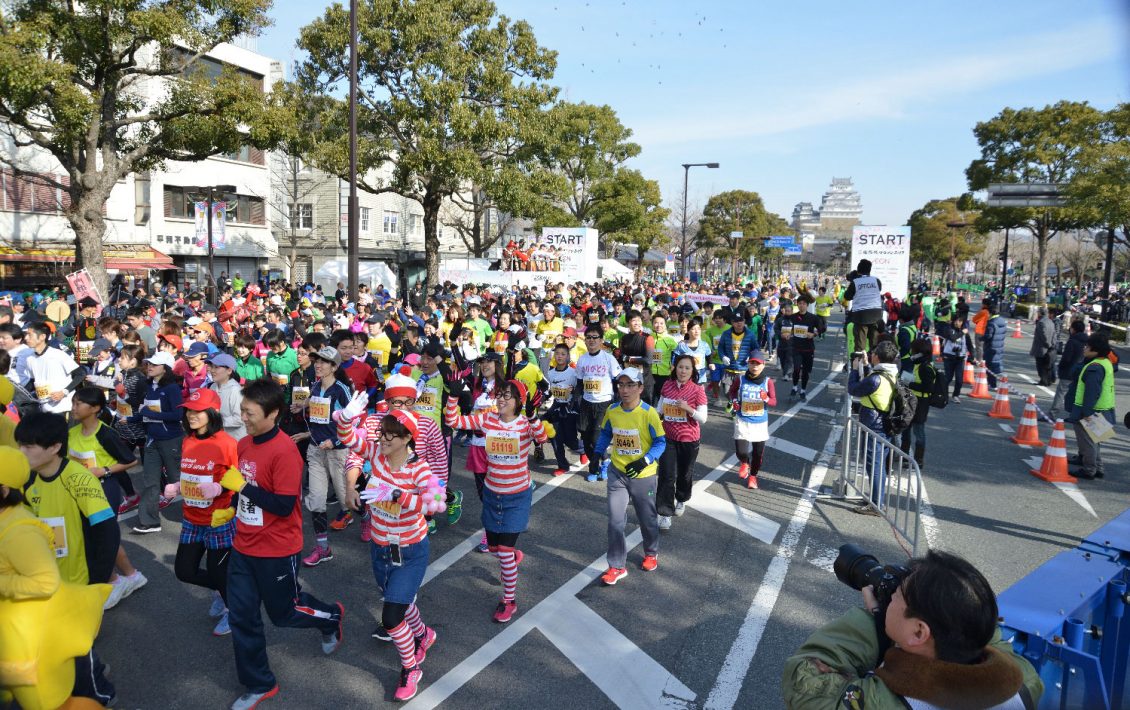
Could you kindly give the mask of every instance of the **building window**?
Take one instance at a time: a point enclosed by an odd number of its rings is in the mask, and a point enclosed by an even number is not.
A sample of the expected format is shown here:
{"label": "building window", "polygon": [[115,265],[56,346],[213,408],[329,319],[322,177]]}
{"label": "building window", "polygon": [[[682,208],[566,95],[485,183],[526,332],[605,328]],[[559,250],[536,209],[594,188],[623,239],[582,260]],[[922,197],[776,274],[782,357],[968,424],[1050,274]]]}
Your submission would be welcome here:
{"label": "building window", "polygon": [[368,233],[370,229],[370,208],[366,207],[359,207],[360,217],[359,227],[361,232]]}
{"label": "building window", "polygon": [[423,216],[415,213],[409,214],[409,225],[408,230],[409,234],[416,235],[422,234],[423,230]]}
{"label": "building window", "polygon": [[290,206],[290,219],[294,222],[293,226],[298,229],[307,230],[313,229],[313,205],[310,203],[299,203],[297,206],[297,214],[296,216],[294,204]]}
{"label": "building window", "polygon": [[[222,200],[228,203],[227,222],[254,225],[265,225],[264,200],[260,197],[227,193],[221,196],[217,194],[214,199],[218,202]],[[164,216],[171,218],[195,219],[195,208],[192,197],[200,195],[185,191],[183,187],[164,186]]]}
{"label": "building window", "polygon": [[254,147],[245,145],[234,151],[225,153],[221,153],[216,156],[230,160],[258,165],[265,165],[265,159],[264,151]]}
{"label": "building window", "polygon": [[151,211],[150,192],[151,185],[148,173],[138,174],[135,178],[135,225],[145,225],[149,223]]}
{"label": "building window", "polygon": [[383,232],[386,234],[398,234],[398,212],[385,211],[383,221]]}

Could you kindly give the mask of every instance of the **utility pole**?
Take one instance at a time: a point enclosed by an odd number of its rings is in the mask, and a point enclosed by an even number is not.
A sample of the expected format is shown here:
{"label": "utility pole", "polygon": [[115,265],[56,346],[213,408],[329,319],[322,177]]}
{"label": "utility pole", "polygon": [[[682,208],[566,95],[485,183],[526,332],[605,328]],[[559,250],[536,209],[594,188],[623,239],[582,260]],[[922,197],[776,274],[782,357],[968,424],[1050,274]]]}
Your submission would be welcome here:
{"label": "utility pole", "polygon": [[688,244],[687,241],[687,205],[688,193],[689,171],[690,167],[702,166],[711,169],[717,169],[721,165],[715,161],[710,163],[698,163],[682,164],[684,171],[684,182],[681,239],[681,257],[682,271],[680,275],[684,279],[687,275]]}
{"label": "utility pole", "polygon": [[356,108],[358,89],[358,76],[357,37],[358,33],[357,12],[357,0],[350,0],[350,32],[349,107],[349,149],[350,185],[348,201],[347,234],[348,263],[347,268],[349,298],[356,304],[359,291],[359,216],[357,186],[357,131]]}

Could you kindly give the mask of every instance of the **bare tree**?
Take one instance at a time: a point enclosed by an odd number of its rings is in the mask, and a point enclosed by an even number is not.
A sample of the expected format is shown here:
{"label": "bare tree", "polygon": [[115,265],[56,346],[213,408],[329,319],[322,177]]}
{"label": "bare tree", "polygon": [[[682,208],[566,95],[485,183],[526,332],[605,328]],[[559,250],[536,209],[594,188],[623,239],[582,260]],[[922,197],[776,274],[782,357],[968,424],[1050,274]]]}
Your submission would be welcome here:
{"label": "bare tree", "polygon": [[[336,235],[337,217],[315,221],[317,213],[314,208],[315,193],[323,187],[326,180],[337,182],[337,178],[324,173],[307,168],[299,155],[280,151],[271,155],[270,164],[272,188],[268,199],[270,227],[278,242],[278,254],[284,263],[289,283],[296,283],[296,269],[301,249],[304,254],[311,250],[324,248],[324,235],[318,227],[332,229]],[[336,239],[331,243],[336,248]]]}
{"label": "bare tree", "polygon": [[489,248],[493,246],[515,220],[514,216],[502,211],[482,187],[473,184],[467,192],[455,192],[442,211],[440,219],[443,224],[454,229],[470,252],[477,258],[483,257]]}

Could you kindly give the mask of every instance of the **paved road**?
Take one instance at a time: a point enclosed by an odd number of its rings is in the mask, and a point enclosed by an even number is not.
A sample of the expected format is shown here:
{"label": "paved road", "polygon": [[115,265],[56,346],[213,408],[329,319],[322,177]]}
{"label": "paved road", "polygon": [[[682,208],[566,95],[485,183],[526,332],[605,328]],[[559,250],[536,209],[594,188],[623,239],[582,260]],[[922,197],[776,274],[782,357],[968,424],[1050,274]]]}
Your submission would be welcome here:
{"label": "paved road", "polygon": [[[606,523],[604,487],[574,475],[553,479],[548,465],[534,471],[538,487],[530,530],[519,543],[526,555],[519,581],[520,614],[506,627],[490,621],[500,590],[497,561],[468,551],[478,539],[478,506],[458,448],[455,480],[468,493],[464,520],[432,537],[432,568],[418,601],[426,622],[437,629],[439,640],[427,659],[421,692],[409,708],[782,707],[779,684],[782,662],[808,633],[857,602],[856,594],[836,581],[830,568],[839,544],[854,540],[891,562],[906,558],[884,521],[852,514],[846,502],[814,501],[813,488],[835,477],[836,417],[847,376],[828,371],[828,352],[842,350],[841,340],[822,341],[811,396],[806,404],[782,402],[771,419],[776,443],[767,453],[759,491],[748,491],[734,473],[729,418],[713,408],[704,432],[694,504],[663,538],[657,572],[639,571],[640,548],[629,553],[629,577],[609,589],[594,581],[605,566]],[[1043,452],[1014,446],[996,421],[985,416],[990,403],[967,399],[931,415],[924,482],[932,509],[923,542],[970,557],[1000,591],[1130,505],[1125,431],[1106,451],[1108,479],[1081,483],[1070,495],[1029,475],[1026,459]],[[151,583],[107,614],[97,649],[112,666],[121,708],[223,708],[242,691],[235,677],[230,638],[212,638],[207,592],[178,583],[172,573],[180,509],[173,506],[162,533],[141,538],[124,534],[130,556]],[[300,574],[303,585],[322,600],[342,599],[347,611],[345,643],[334,657],[322,656],[317,633],[268,628],[270,658],[282,692],[268,707],[307,708],[363,707],[390,703],[399,665],[393,646],[370,639],[380,602],[355,525],[332,536],[335,560]],[[1027,338],[1007,340],[1006,365],[1018,390],[1035,392],[1045,410],[1051,396],[1024,382],[1022,373],[1034,373]],[[1118,377],[1119,402],[1130,396],[1125,370]],[[1013,410],[1018,422],[1023,400],[1014,397]]]}

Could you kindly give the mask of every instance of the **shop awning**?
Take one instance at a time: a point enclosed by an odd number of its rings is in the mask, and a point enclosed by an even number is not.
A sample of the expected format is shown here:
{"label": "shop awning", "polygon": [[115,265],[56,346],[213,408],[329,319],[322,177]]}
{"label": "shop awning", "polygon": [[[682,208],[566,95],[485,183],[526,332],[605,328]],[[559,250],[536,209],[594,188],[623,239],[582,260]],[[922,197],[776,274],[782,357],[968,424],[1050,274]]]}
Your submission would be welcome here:
{"label": "shop awning", "polygon": [[[127,248],[106,248],[103,252],[106,270],[123,271],[169,270],[177,268],[169,256],[151,247],[132,246]],[[48,262],[73,263],[75,258],[73,249],[64,249],[4,247],[0,249],[0,262],[16,263],[39,262]]]}

